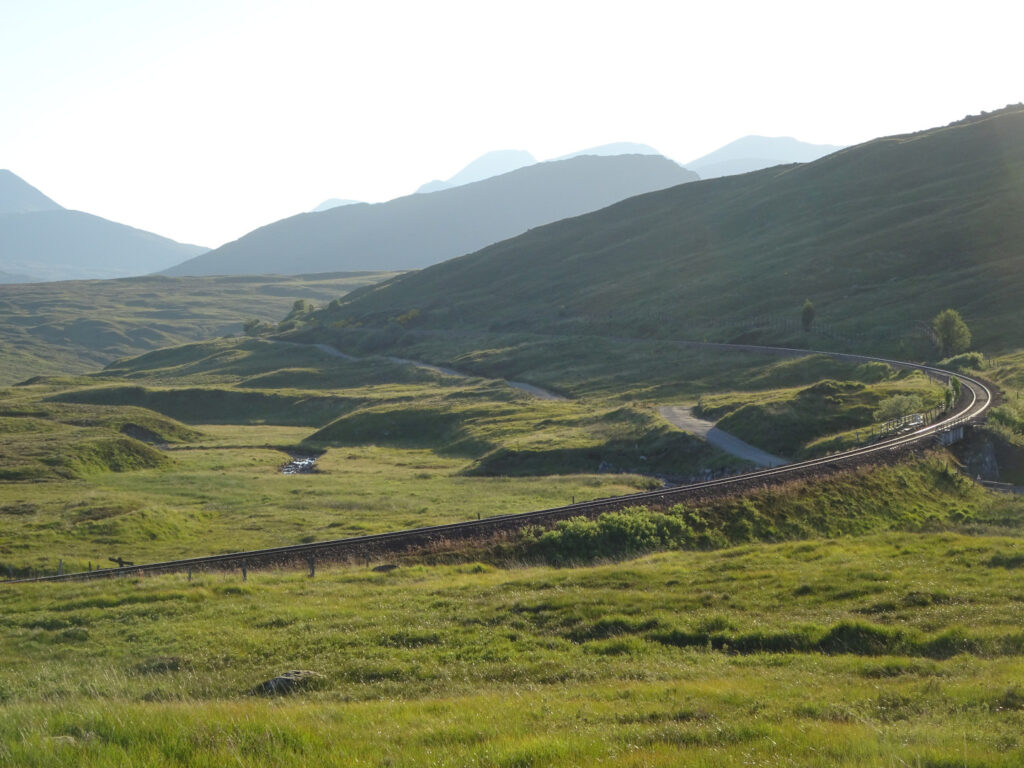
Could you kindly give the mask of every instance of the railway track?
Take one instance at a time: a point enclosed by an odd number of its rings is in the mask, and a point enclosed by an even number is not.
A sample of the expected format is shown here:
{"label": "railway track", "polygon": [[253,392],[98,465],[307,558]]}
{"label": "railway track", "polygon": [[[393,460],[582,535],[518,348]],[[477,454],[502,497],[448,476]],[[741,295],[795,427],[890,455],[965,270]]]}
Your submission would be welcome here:
{"label": "railway track", "polygon": [[744,345],[707,344],[714,347],[798,355],[821,354],[856,362],[880,362],[900,368],[916,370],[947,380],[957,378],[962,384],[962,395],[956,411],[946,418],[906,434],[840,453],[729,477],[671,488],[600,499],[532,512],[501,515],[482,519],[343,539],[238,552],[67,574],[10,580],[8,584],[35,581],[63,581],[159,573],[272,567],[308,563],[312,567],[318,559],[360,561],[385,554],[422,549],[455,540],[484,539],[532,525],[545,525],[579,515],[591,516],[628,506],[648,504],[660,506],[724,495],[774,484],[791,478],[834,471],[838,468],[874,460],[880,456],[892,455],[933,442],[941,435],[981,419],[993,402],[993,393],[987,384],[975,378],[924,365],[860,355]]}

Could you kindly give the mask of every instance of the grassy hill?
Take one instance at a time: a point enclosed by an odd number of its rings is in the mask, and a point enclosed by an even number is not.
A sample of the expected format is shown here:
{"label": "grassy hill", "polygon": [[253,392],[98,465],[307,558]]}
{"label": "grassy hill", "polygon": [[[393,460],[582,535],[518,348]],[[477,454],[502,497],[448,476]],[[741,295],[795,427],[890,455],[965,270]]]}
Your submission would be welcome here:
{"label": "grassy hill", "polygon": [[[880,139],[840,151],[809,164],[778,167],[745,175],[692,183],[635,197],[594,213],[540,227],[514,239],[350,295],[339,307],[317,318],[324,327],[383,327],[405,317],[404,328],[550,333],[586,333],[611,336],[798,342],[833,348],[843,346],[921,357],[932,352],[922,325],[947,306],[958,309],[973,329],[976,345],[987,350],[1024,346],[1024,316],[1019,310],[1019,297],[1024,294],[1024,216],[1024,107],[1017,106],[931,130]],[[817,306],[816,333],[802,334],[799,323],[800,307],[807,297]]]}
{"label": "grassy hill", "polygon": [[146,277],[101,281],[81,281],[0,285],[0,385],[15,383],[36,375],[73,374],[94,370],[120,357],[135,356],[151,349],[240,332],[246,319],[277,320],[299,299],[322,304],[354,288],[386,278],[390,273],[357,273],[285,277],[278,276],[182,278]]}

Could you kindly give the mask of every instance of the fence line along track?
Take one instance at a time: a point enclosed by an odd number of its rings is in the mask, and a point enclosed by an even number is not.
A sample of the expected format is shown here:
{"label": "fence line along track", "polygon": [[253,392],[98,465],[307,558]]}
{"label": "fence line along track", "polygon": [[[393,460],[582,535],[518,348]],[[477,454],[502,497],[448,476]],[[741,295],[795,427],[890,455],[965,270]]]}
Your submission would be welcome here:
{"label": "fence line along track", "polygon": [[940,436],[981,419],[994,400],[992,390],[982,380],[930,366],[869,356],[787,348],[691,342],[682,343],[734,350],[793,355],[822,354],[854,362],[881,362],[895,367],[920,371],[948,382],[954,378],[961,382],[963,406],[944,419],[910,433],[831,455],[733,476],[676,487],[583,502],[532,512],[507,514],[476,520],[327,541],[285,546],[58,575],[9,580],[7,584],[40,581],[62,581],[196,570],[220,570],[290,565],[323,560],[369,561],[372,557],[427,548],[446,541],[482,539],[517,530],[529,525],[545,525],[579,515],[590,516],[632,505],[645,504],[663,505],[712,498],[761,488],[790,479],[835,472],[839,468],[855,466],[933,443]]}

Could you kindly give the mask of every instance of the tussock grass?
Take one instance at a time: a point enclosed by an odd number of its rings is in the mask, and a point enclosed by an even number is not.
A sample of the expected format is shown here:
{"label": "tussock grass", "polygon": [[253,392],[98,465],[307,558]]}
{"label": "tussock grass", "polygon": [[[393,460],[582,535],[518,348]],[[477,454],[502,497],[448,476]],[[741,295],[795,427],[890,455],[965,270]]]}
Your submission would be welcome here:
{"label": "tussock grass", "polygon": [[[411,765],[590,765],[601,759],[628,765],[733,764],[747,760],[854,766],[889,763],[1009,766],[1020,762],[1022,648],[1015,572],[989,563],[1021,548],[1013,537],[889,533],[866,537],[740,546],[713,552],[672,552],[581,568],[458,566],[405,566],[384,574],[361,568],[320,569],[314,580],[295,573],[252,573],[244,585],[236,575],[169,576],[88,584],[33,585],[0,591],[0,650],[8,661],[0,672],[0,755],[17,765],[211,765],[239,759],[250,765],[380,763]],[[260,681],[290,668],[310,668],[325,675],[318,688],[269,701],[248,693]]]}

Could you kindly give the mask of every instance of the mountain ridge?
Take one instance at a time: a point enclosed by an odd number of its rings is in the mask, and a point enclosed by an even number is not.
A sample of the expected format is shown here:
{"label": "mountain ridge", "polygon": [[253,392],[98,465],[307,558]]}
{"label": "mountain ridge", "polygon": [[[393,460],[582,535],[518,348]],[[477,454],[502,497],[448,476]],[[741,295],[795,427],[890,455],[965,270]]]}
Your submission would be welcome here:
{"label": "mountain ridge", "polygon": [[531,165],[503,175],[428,194],[415,194],[376,204],[355,204],[318,213],[302,214],[263,226],[238,240],[164,271],[169,275],[315,272],[420,268],[454,256],[461,255],[551,221],[599,208],[635,194],[696,180],[696,175],[661,156],[628,155],[608,157],[589,156]]}
{"label": "mountain ridge", "polygon": [[159,270],[206,251],[204,247],[180,243],[156,234],[79,211],[64,208],[7,169],[0,172],[0,283],[132,277]]}
{"label": "mountain ridge", "polygon": [[890,350],[901,341],[882,339],[880,328],[892,328],[897,335],[928,321],[939,310],[954,306],[976,327],[978,344],[1024,343],[1024,319],[1017,310],[1019,295],[1024,295],[1024,216],[1024,107],[1014,106],[975,120],[900,136],[884,137],[833,153],[811,163],[776,166],[748,174],[702,181],[636,196],[595,212],[540,227],[512,239],[349,296],[334,313],[324,313],[322,323],[379,325],[417,309],[416,327],[450,328],[456,317],[460,326],[504,331],[585,333],[692,338],[727,341],[764,338],[764,334],[748,333],[753,318],[796,316],[806,297],[818,304],[820,320],[835,323],[849,339],[865,333]]}

